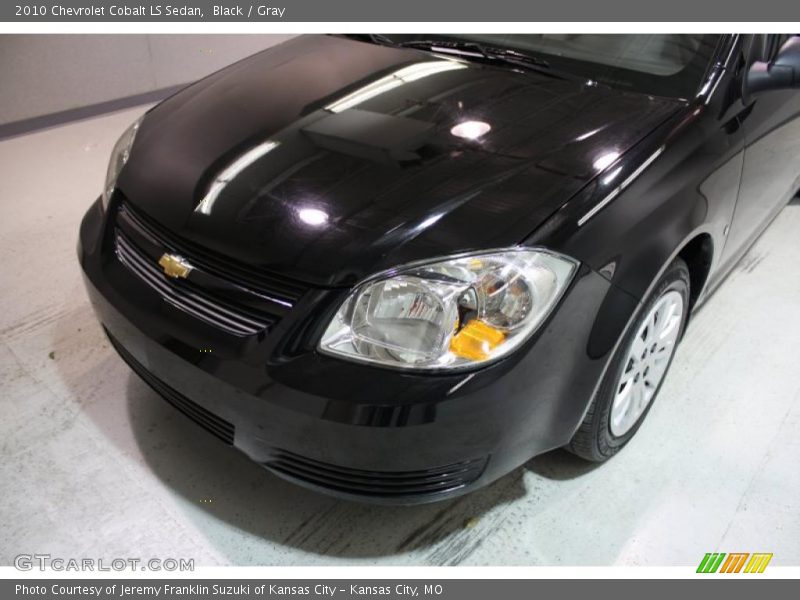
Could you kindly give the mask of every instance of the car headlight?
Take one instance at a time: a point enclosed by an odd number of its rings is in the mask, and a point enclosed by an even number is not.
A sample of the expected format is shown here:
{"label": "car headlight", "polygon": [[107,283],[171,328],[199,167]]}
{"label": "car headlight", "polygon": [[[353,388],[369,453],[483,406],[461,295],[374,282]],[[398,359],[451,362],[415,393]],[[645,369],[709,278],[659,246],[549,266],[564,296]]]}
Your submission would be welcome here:
{"label": "car headlight", "polygon": [[138,119],[124,132],[116,143],[112,151],[109,162],[105,183],[102,196],[102,205],[104,210],[107,209],[109,201],[116,185],[117,179],[122,169],[129,159],[130,153],[134,140],[144,116]]}
{"label": "car headlight", "polygon": [[532,335],[554,307],[570,282],[578,265],[574,260],[545,250],[517,248],[506,250],[459,256],[435,262],[411,265],[372,277],[356,287],[341,306],[327,328],[319,344],[321,352],[359,361],[410,369],[446,369],[463,368],[495,360],[510,353]]}

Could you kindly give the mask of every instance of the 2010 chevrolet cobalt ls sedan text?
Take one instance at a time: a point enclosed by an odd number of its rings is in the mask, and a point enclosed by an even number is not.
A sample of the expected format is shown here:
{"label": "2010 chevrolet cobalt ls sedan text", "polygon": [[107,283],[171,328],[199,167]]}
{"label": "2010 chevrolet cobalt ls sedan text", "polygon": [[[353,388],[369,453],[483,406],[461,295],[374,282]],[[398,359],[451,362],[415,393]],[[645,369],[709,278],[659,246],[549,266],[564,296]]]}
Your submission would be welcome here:
{"label": "2010 chevrolet cobalt ls sedan text", "polygon": [[612,457],[634,435],[653,403],[693,308],[715,287],[800,185],[800,78],[800,38],[777,35],[556,35],[384,36],[305,36],[227,67],[161,102],[126,131],[113,150],[104,192],[82,221],[78,253],[93,306],[114,347],[129,365],[167,400],[212,433],[280,476],[336,495],[376,502],[412,503],[441,499],[486,485],[544,451],[563,446],[594,462]]}

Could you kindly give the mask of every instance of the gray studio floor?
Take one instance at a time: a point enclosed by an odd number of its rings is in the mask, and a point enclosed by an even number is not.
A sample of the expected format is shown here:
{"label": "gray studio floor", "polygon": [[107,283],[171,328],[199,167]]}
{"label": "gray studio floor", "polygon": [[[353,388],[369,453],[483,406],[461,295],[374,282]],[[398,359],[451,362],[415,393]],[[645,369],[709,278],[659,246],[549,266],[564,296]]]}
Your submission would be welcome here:
{"label": "gray studio floor", "polygon": [[606,465],[595,469],[560,451],[542,456],[483,491],[449,503],[409,508],[377,508],[341,502],[294,487],[263,471],[180,415],[135,377],[109,347],[93,317],[81,283],[74,251],[79,219],[100,190],[110,149],[118,135],[143,109],[135,109],[0,142],[0,487],[0,564],[9,564],[16,553],[48,553],[64,557],[188,557],[203,565],[413,564],[582,565],[694,565],[708,551],[774,552],[773,565],[800,564],[800,372],[800,203],[790,204],[693,321],[658,402],[638,436],[624,452]]}

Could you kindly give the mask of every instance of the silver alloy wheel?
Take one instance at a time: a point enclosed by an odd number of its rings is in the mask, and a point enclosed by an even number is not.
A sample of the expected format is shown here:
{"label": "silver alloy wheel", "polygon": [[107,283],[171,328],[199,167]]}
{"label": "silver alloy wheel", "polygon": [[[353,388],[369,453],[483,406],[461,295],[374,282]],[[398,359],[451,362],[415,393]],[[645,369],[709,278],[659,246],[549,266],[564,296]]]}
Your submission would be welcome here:
{"label": "silver alloy wheel", "polygon": [[625,435],[635,424],[647,408],[664,376],[677,344],[684,308],[684,298],[678,291],[670,290],[661,296],[648,313],[629,346],[623,365],[623,371],[617,382],[609,419],[611,433],[618,437]]}

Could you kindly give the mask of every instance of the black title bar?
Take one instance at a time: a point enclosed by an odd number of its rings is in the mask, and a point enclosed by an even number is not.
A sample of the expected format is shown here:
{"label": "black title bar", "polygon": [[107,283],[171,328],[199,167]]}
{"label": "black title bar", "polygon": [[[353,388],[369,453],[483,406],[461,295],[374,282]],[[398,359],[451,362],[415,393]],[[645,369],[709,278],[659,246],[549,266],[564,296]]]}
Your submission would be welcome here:
{"label": "black title bar", "polygon": [[102,579],[88,580],[72,579],[8,580],[0,581],[0,598],[20,600],[179,600],[183,599],[202,600],[217,598],[228,600],[358,600],[379,598],[389,600],[485,600],[490,597],[506,600],[530,600],[534,598],[546,598],[625,597],[647,596],[648,600],[705,599],[711,595],[733,600],[758,597],[790,598],[795,596],[796,582],[788,579],[762,579],[755,581],[752,577],[726,578],[717,577],[713,584],[707,576],[700,585],[697,580],[651,580],[647,579],[625,580],[542,580],[467,580],[463,579],[419,580],[344,579],[310,580],[276,580]]}
{"label": "black title bar", "polygon": [[475,0],[383,0],[277,0],[273,2],[214,0],[194,0],[169,2],[141,0],[34,0],[27,2],[19,0],[0,4],[0,22],[177,22],[182,21],[205,22],[715,22],[777,22],[786,23],[800,20],[800,4],[795,0],[730,0],[723,2],[688,0],[672,0],[660,2],[643,2],[639,0]]}

